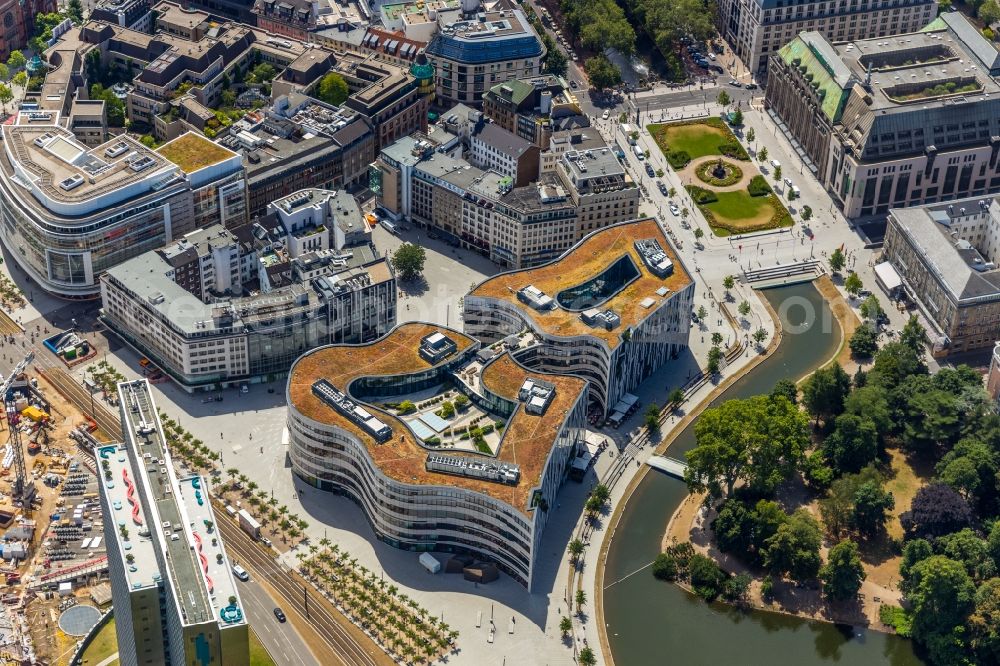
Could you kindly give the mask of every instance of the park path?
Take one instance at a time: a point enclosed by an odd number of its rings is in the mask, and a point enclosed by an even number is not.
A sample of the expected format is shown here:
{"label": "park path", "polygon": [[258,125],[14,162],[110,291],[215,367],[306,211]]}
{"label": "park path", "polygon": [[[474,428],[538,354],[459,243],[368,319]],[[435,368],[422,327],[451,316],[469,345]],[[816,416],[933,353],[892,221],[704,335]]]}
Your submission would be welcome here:
{"label": "park path", "polygon": [[685,183],[695,184],[707,189],[718,192],[745,190],[750,181],[758,172],[752,161],[743,162],[722,156],[724,162],[737,166],[742,171],[742,177],[737,182],[727,186],[717,186],[702,181],[696,174],[697,169],[702,165],[708,162],[714,163],[718,161],[719,156],[703,156],[692,160],[687,166],[680,170],[678,174]]}

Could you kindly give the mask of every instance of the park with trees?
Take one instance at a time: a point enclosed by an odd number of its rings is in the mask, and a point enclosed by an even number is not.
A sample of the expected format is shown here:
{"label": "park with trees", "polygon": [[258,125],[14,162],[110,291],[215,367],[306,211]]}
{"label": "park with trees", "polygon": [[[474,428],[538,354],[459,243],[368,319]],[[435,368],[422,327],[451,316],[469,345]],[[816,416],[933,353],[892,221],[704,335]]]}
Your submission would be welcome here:
{"label": "park with trees", "polygon": [[[781,380],[769,394],[730,400],[705,410],[694,425],[696,444],[687,454],[686,483],[708,509],[704,523],[709,529],[703,538],[669,544],[651,567],[654,578],[681,582],[699,597],[780,609],[835,621],[863,622],[913,638],[921,654],[932,664],[1000,663],[1000,421],[983,387],[982,375],[967,366],[945,367],[931,375],[925,358],[927,334],[913,317],[898,337],[871,354],[871,364],[851,375],[834,362],[796,384]],[[877,322],[881,310],[876,300],[863,303],[865,321]]]}

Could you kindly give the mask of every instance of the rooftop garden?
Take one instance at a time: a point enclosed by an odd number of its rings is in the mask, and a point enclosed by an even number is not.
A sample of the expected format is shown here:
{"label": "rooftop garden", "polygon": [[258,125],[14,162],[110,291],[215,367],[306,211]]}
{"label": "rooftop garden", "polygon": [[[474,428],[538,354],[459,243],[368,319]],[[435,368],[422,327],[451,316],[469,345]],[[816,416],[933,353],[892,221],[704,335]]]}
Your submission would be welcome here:
{"label": "rooftop garden", "polygon": [[188,133],[169,142],[158,148],[157,152],[167,159],[176,164],[186,173],[191,173],[224,160],[234,155],[229,150],[193,133]]}
{"label": "rooftop garden", "polygon": [[924,86],[920,84],[906,84],[894,86],[885,90],[886,96],[893,101],[900,103],[956,95],[981,92],[984,87],[974,78],[970,79],[966,78],[944,82],[929,86]]}

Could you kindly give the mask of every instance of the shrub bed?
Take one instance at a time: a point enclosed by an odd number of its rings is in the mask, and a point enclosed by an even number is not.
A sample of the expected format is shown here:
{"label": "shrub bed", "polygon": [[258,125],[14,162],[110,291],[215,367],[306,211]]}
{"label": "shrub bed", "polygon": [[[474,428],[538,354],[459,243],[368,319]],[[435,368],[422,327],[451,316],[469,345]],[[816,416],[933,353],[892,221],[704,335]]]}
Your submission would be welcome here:
{"label": "shrub bed", "polygon": [[742,161],[749,161],[750,157],[744,148],[735,140],[719,146],[719,152],[725,156]]}
{"label": "shrub bed", "polygon": [[714,202],[719,199],[713,191],[694,185],[690,185],[685,187],[696,204],[702,205]]}
{"label": "shrub bed", "polygon": [[767,182],[764,176],[758,174],[752,178],[747,187],[748,192],[752,197],[763,196],[771,193],[772,189]]}
{"label": "shrub bed", "polygon": [[666,159],[673,169],[678,170],[682,169],[690,163],[691,159],[690,155],[684,151],[673,151],[667,150],[665,154]]}
{"label": "shrub bed", "polygon": [[724,161],[722,162],[727,174],[722,178],[717,178],[713,173],[718,161],[713,160],[704,162],[696,170],[696,175],[699,179],[708,184],[719,187],[723,187],[732,185],[739,181],[743,176],[742,170],[734,164]]}

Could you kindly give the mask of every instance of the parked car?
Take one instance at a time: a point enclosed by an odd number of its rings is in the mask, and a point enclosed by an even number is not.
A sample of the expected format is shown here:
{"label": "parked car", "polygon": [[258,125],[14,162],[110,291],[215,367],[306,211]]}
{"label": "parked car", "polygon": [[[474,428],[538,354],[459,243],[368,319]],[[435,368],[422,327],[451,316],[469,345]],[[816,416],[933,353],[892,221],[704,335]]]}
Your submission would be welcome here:
{"label": "parked car", "polygon": [[602,114],[602,120],[606,120],[608,119],[610,115],[610,111],[609,110],[605,110]]}
{"label": "parked car", "polygon": [[658,181],[657,186],[660,192],[663,196],[668,196],[668,189],[664,184],[662,181]]}
{"label": "parked car", "polygon": [[655,171],[648,162],[645,165],[645,170],[648,176],[653,177],[655,177]]}
{"label": "parked car", "polygon": [[774,168],[780,168],[781,166],[780,162],[779,161],[775,159],[771,159],[770,161],[770,165]]}
{"label": "parked car", "polygon": [[785,185],[791,187],[793,184],[790,178],[786,177],[782,179]]}
{"label": "parked car", "polygon": [[278,621],[282,623],[286,622],[287,618],[283,611],[279,608],[275,607],[273,611],[274,615]]}
{"label": "parked car", "polygon": [[728,84],[737,87],[741,87],[741,86],[740,82],[734,79],[731,79]]}
{"label": "parked car", "polygon": [[576,81],[575,80],[571,80],[570,83],[571,88],[575,89],[578,88],[578,85]]}
{"label": "parked car", "polygon": [[755,83],[748,83],[745,85],[745,89],[749,90],[753,90],[758,89],[758,85]]}
{"label": "parked car", "polygon": [[676,205],[672,204],[669,207],[671,214],[675,216],[675,217],[680,215],[680,210]]}

